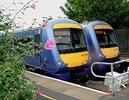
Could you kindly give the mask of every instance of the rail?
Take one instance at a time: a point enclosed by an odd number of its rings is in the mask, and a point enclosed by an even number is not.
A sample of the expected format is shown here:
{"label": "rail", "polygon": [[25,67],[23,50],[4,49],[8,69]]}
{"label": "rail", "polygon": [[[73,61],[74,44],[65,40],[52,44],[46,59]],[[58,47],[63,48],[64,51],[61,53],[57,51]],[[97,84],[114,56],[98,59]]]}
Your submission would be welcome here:
{"label": "rail", "polygon": [[[123,60],[111,63],[105,62],[94,62],[91,66],[91,71],[94,76],[99,78],[103,78],[107,79],[105,78],[113,80],[112,81],[112,93],[113,97],[115,93],[115,84],[114,84],[116,79],[119,77],[126,75],[129,75],[129,71],[122,73],[119,75],[115,77],[114,78],[113,69],[114,65],[119,64],[125,62],[129,62],[129,59],[125,59],[127,60]],[[111,69],[111,76],[104,76],[95,74],[93,70],[94,65],[101,65],[99,64],[104,65],[110,65]]]}

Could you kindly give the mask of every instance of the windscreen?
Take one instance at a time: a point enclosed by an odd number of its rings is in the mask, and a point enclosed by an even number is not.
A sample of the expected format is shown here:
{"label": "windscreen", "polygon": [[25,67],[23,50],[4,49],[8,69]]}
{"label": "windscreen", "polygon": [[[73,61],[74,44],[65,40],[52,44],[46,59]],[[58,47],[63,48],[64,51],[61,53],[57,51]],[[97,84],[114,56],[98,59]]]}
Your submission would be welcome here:
{"label": "windscreen", "polygon": [[66,53],[70,52],[68,53],[76,52],[85,51],[86,49],[85,41],[84,38],[82,29],[68,28],[61,29],[63,28],[59,29],[54,29],[54,34],[57,47],[59,51],[59,53]]}
{"label": "windscreen", "polygon": [[95,30],[98,42],[99,42],[100,47],[112,47],[116,46],[116,44],[114,32],[113,30],[105,29],[101,30]]}

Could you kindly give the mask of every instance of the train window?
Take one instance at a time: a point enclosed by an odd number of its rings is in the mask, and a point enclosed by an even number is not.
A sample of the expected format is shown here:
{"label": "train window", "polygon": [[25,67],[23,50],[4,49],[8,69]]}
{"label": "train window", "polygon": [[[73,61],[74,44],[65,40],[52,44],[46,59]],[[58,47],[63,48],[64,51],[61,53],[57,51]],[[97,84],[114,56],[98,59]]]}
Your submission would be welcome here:
{"label": "train window", "polygon": [[35,34],[35,43],[40,45],[40,34]]}
{"label": "train window", "polygon": [[114,32],[115,31],[106,29],[104,30],[97,30],[95,31],[97,36],[97,40],[98,40],[100,46],[103,47],[109,47],[116,46],[116,42],[114,36]]}
{"label": "train window", "polygon": [[83,31],[80,29],[69,28],[71,29],[64,28],[66,29],[54,29],[54,33],[57,46],[58,49],[60,53],[75,52],[79,51],[83,51],[86,50],[85,39],[84,41]]}
{"label": "train window", "polygon": [[37,30],[34,37],[35,37],[34,40],[35,45],[34,43],[35,54],[39,54],[40,52],[41,47],[40,46],[41,39],[40,36],[40,30]]}
{"label": "train window", "polygon": [[82,48],[86,48],[85,42],[83,34],[83,32],[80,28],[80,30],[78,29],[76,30],[71,30],[71,34],[72,44],[74,48],[78,49]]}
{"label": "train window", "polygon": [[22,43],[25,44],[31,44],[32,46],[32,36],[26,36],[24,37],[20,36],[22,37],[19,36],[17,40],[17,41]]}
{"label": "train window", "polygon": [[[18,46],[22,46],[24,48],[31,50],[33,49],[33,40],[32,36],[18,36],[14,42],[15,45]],[[21,53],[24,53],[24,51],[18,48],[17,49],[19,52],[19,53],[23,54]],[[30,52],[28,53],[27,54],[27,55],[32,53]],[[18,49],[19,49],[20,50],[18,50]]]}

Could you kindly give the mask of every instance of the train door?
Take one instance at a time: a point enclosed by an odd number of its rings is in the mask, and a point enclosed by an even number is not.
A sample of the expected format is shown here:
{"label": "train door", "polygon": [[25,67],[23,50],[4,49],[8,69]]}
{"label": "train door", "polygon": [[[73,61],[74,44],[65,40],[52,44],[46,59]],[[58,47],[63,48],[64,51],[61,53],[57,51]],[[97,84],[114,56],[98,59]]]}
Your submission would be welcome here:
{"label": "train door", "polygon": [[34,66],[38,68],[39,66],[40,68],[42,63],[41,50],[41,31],[42,30],[38,29],[34,31]]}

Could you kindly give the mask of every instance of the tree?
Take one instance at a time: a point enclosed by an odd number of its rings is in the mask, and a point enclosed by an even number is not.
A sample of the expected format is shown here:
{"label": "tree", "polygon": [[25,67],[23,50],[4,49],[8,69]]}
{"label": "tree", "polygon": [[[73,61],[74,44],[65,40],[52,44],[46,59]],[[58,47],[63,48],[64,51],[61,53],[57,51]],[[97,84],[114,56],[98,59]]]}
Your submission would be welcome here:
{"label": "tree", "polygon": [[127,28],[129,25],[129,4],[128,0],[67,0],[66,4],[65,2],[65,7],[60,7],[64,13],[64,14],[68,16],[68,18],[70,18],[79,22],[90,21],[98,20],[105,21],[109,23],[115,28]]}

